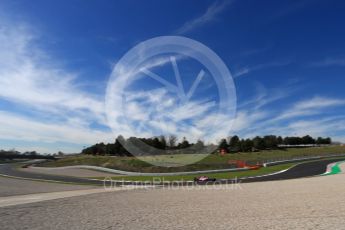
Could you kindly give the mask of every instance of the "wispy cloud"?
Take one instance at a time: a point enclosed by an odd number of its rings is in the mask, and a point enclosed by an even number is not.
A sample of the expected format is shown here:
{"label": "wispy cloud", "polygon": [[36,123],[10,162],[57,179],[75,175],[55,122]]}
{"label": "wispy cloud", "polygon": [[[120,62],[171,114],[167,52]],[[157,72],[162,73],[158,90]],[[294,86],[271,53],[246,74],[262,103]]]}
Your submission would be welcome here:
{"label": "wispy cloud", "polygon": [[53,112],[55,111],[59,113],[63,109],[71,112],[80,110],[84,110],[94,115],[99,116],[103,111],[103,105],[97,96],[81,91],[75,82],[78,77],[76,73],[67,72],[45,53],[41,49],[37,48],[37,43],[30,27],[24,24],[14,25],[2,23],[0,37],[0,84],[3,88],[0,92],[0,98],[45,111]]}
{"label": "wispy cloud", "polygon": [[299,87],[294,84],[289,85],[285,86],[281,86],[277,88],[270,88],[269,90],[263,85],[259,83],[255,83],[255,92],[252,98],[245,100],[238,104],[238,108],[240,109],[244,108],[249,107],[256,109],[260,109],[262,107],[267,106],[277,101],[282,100],[290,96],[295,92],[299,90]]}
{"label": "wispy cloud", "polygon": [[329,108],[334,107],[345,105],[345,100],[339,99],[330,98],[322,97],[315,97],[311,99],[298,102],[291,107],[275,118],[274,117],[274,121],[282,120],[285,119],[289,119],[297,117],[303,117],[322,113],[323,112],[325,108]]}
{"label": "wispy cloud", "polygon": [[279,61],[275,62],[272,62],[259,64],[251,66],[247,66],[239,69],[233,73],[233,77],[235,78],[243,76],[262,69],[276,67],[280,67],[285,66],[291,64],[291,61]]}
{"label": "wispy cloud", "polygon": [[9,112],[0,111],[0,138],[5,139],[27,141],[33,141],[51,143],[57,142],[76,143],[80,145],[85,144],[92,144],[96,141],[100,142],[103,141],[108,141],[112,139],[110,132],[99,131],[91,129],[86,126],[79,126],[78,124],[66,122],[54,123],[47,121],[37,120]]}
{"label": "wispy cloud", "polygon": [[[276,134],[285,136],[288,135],[304,135],[308,134],[316,136],[332,136],[336,138],[338,134],[336,132],[344,131],[343,125],[345,117],[339,117],[332,115],[334,112],[327,113],[333,109],[338,109],[345,106],[345,102],[343,99],[318,96],[300,100],[294,103],[286,99],[294,94],[295,90],[290,84],[284,88],[279,88],[268,90],[263,86],[259,84],[257,87],[257,94],[252,99],[240,104],[238,110],[236,117],[226,114],[216,114],[213,104],[207,103],[201,103],[197,101],[192,101],[182,107],[173,99],[169,101],[168,91],[160,91],[160,93],[140,92],[140,98],[133,99],[140,99],[139,104],[144,107],[139,110],[142,111],[148,106],[141,99],[146,98],[150,101],[162,103],[169,102],[167,106],[150,116],[144,116],[139,119],[147,125],[151,126],[150,131],[164,131],[161,133],[167,133],[169,132],[181,137],[186,136],[192,140],[198,139],[199,136],[209,141],[216,141],[228,135],[238,134],[242,137],[252,137],[256,135],[261,135]],[[270,106],[272,103],[284,105],[278,109],[274,106]],[[330,119],[324,125],[321,121],[327,121],[324,119]],[[228,129],[232,126],[231,133],[228,133]],[[152,97],[152,95],[159,95],[159,97]],[[132,111],[137,114],[137,109]],[[331,127],[337,127],[332,129],[327,129]]]}
{"label": "wispy cloud", "polygon": [[284,17],[291,14],[299,11],[305,8],[311,4],[315,3],[315,1],[311,0],[301,0],[299,1],[291,2],[287,2],[287,4],[283,5],[282,6],[281,10],[278,10],[272,14],[271,18],[274,19]]}
{"label": "wispy cloud", "polygon": [[301,109],[318,109],[328,107],[343,105],[345,105],[345,100],[343,99],[328,98],[324,97],[318,97],[315,97],[310,100],[299,102],[293,107],[298,110]]}
{"label": "wispy cloud", "polygon": [[281,111],[275,111],[269,107],[252,109],[251,107],[245,107],[240,109],[237,117],[234,123],[234,133],[237,133],[244,137],[252,137],[258,135],[266,135],[273,134],[285,136],[292,135],[306,135],[308,134],[316,137],[319,136],[329,136],[333,137],[337,140],[344,141],[341,134],[345,131],[344,125],[345,121],[345,116],[341,115],[334,115],[331,109],[338,111],[345,106],[345,100],[337,98],[330,98],[317,96],[306,100],[306,99],[298,101],[292,104],[286,104]]}
{"label": "wispy cloud", "polygon": [[[94,143],[98,137],[106,138],[106,136],[111,137],[109,131],[99,131],[90,129],[90,125],[93,123],[105,124],[103,96],[83,91],[77,82],[79,77],[77,73],[66,71],[60,63],[52,58],[43,50],[38,45],[40,36],[39,32],[25,23],[8,21],[6,17],[1,19],[0,26],[0,83],[1,87],[0,96],[0,101],[4,101],[23,111],[31,111],[29,112],[17,112],[7,108],[0,112],[0,137],[4,139],[21,140],[48,142],[55,142],[62,141],[67,143],[90,144]],[[55,150],[51,149],[50,152]]]}
{"label": "wispy cloud", "polygon": [[241,52],[240,51],[240,56],[243,57],[245,57],[259,54],[263,53],[267,51],[273,47],[273,44],[268,44],[265,46],[257,48],[253,48],[244,50]]}
{"label": "wispy cloud", "polygon": [[[182,102],[179,101],[174,93],[169,92],[169,90],[165,88],[160,88],[147,91],[126,91],[126,105],[123,109],[125,110],[126,118],[119,114],[116,119],[126,119],[126,123],[128,124],[134,135],[141,136],[143,131],[146,131],[149,136],[152,136],[173,134],[179,137],[188,136],[189,140],[196,140],[205,134],[205,130],[212,129],[215,125],[213,119],[213,123],[201,121],[205,117],[212,117],[212,110],[215,110],[217,102],[205,100],[190,100]],[[123,132],[125,127],[121,127],[119,132]],[[115,126],[119,128],[119,124]],[[200,136],[195,136],[197,134]]]}
{"label": "wispy cloud", "polygon": [[334,66],[345,67],[345,57],[331,58],[330,57],[323,60],[311,63],[310,66],[313,67],[325,67]]}
{"label": "wispy cloud", "polygon": [[215,1],[212,5],[208,7],[205,13],[198,17],[186,22],[184,25],[175,31],[176,34],[184,34],[202,26],[206,24],[211,22],[230,5],[233,1],[227,0],[223,0],[221,1]]}

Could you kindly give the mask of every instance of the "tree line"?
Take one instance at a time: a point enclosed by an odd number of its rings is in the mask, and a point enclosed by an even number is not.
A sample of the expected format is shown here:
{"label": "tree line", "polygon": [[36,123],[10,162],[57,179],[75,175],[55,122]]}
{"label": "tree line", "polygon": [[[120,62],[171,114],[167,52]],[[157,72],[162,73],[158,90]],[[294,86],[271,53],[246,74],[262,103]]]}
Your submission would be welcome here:
{"label": "tree line", "polygon": [[316,139],[308,135],[301,137],[286,137],[284,138],[280,136],[271,135],[263,136],[265,137],[257,136],[251,139],[241,139],[236,135],[227,139],[223,139],[220,141],[219,148],[224,150],[227,152],[246,152],[262,150],[284,148],[290,146],[297,146],[295,147],[306,145],[328,145],[332,143],[331,138],[327,137],[326,138],[320,137]]}
{"label": "tree line", "polygon": [[0,159],[54,159],[54,156],[53,156],[46,154],[42,154],[38,153],[35,151],[20,152],[13,149],[11,150],[0,150]]}
{"label": "tree line", "polygon": [[127,139],[120,135],[116,138],[114,143],[110,143],[106,144],[102,143],[98,143],[82,150],[82,154],[97,155],[105,155],[128,156],[133,155],[124,147],[122,143],[129,143],[134,144],[138,142],[138,140],[144,143],[148,146],[158,149],[163,150],[182,150],[190,147],[194,147],[194,149],[199,149],[204,147],[204,143],[200,139],[195,143],[190,143],[185,137],[179,142],[177,137],[173,135],[167,137],[163,136],[148,138],[143,138],[131,137]]}
{"label": "tree line", "polygon": [[[163,136],[148,138],[143,138],[131,137],[127,139],[120,135],[113,143],[103,144],[105,143],[98,143],[82,150],[82,154],[97,155],[129,156],[133,156],[121,143],[137,143],[137,141],[141,141],[154,148],[164,150],[180,150],[179,153],[197,153],[197,150],[213,144],[205,145],[203,141],[199,140],[195,143],[190,143],[185,137],[179,142],[177,137],[173,135],[167,137]],[[284,144],[285,146],[291,145],[295,146],[302,145],[327,145],[332,143],[331,138],[327,137],[328,138],[319,137],[316,139],[308,135],[303,137],[284,137],[272,135],[268,135],[263,137],[258,136],[254,138],[241,139],[236,135],[231,137],[222,139],[218,145],[218,150],[222,150],[228,152],[247,152],[282,148]],[[150,155],[149,150],[147,154]]]}

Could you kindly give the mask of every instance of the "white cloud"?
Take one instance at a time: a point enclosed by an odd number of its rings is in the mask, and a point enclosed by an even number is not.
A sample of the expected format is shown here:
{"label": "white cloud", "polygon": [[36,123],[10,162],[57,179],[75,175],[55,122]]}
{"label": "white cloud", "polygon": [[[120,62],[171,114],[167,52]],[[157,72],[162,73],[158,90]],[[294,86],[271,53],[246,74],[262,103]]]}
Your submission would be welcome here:
{"label": "white cloud", "polygon": [[278,125],[273,126],[269,129],[273,132],[279,135],[288,135],[299,136],[310,135],[314,137],[324,136],[337,137],[339,132],[344,132],[345,118],[344,116],[337,117],[335,116],[333,117],[324,118],[322,119],[318,118],[308,119],[308,120],[301,118],[293,122],[289,122],[286,126],[282,127]]}
{"label": "white cloud", "polygon": [[277,62],[273,62],[261,64],[256,65],[252,66],[248,66],[244,67],[233,73],[233,77],[236,78],[240,77],[255,71],[267,68],[274,67],[280,67],[285,66],[291,63],[290,61],[281,61]]}
{"label": "white cloud", "polygon": [[301,101],[296,103],[290,108],[282,112],[279,116],[274,119],[274,121],[293,118],[295,117],[299,117],[313,115],[322,113],[324,108],[335,107],[343,105],[345,105],[345,100],[321,97],[314,97],[314,98],[307,100]]}
{"label": "white cloud", "polygon": [[[174,83],[169,82],[162,76],[156,75],[154,69],[169,64],[174,65],[176,58],[163,57],[162,61],[147,62],[138,68],[145,71],[130,71],[127,66],[116,66],[113,76],[122,76],[112,78],[107,91],[106,107],[111,126],[116,133],[122,133],[125,137],[132,136],[143,136],[143,131],[147,136],[168,135],[173,134],[179,137],[187,136],[190,141],[200,139],[200,135],[212,131],[207,129],[214,125],[214,123],[208,123],[206,127],[202,131],[197,125],[203,117],[208,116],[213,113],[217,103],[207,98],[202,100],[187,96],[186,98],[182,97],[179,89],[176,85],[178,77]],[[150,87],[149,82],[151,81],[150,77],[161,83],[163,87],[141,90],[136,87],[132,87],[132,82],[138,79],[137,74],[141,74],[140,79],[144,77],[150,81],[147,83],[141,82],[144,88]],[[198,92],[205,90],[199,88],[204,78],[195,76],[197,84],[193,84],[190,91],[192,95],[194,89],[198,87]],[[125,104],[121,101],[125,98]],[[180,60],[182,57],[176,56]],[[173,67],[175,74],[177,71]],[[119,88],[124,89],[120,92]],[[139,60],[141,55],[138,55]]]}
{"label": "white cloud", "polygon": [[225,1],[215,1],[212,5],[208,7],[205,13],[198,17],[190,21],[186,22],[183,26],[176,30],[177,35],[178,34],[184,34],[204,25],[204,24],[212,22],[217,16],[219,14],[225,10],[232,2],[233,1],[227,1],[223,0]]}
{"label": "white cloud", "polygon": [[270,134],[286,136],[293,135],[311,135],[315,137],[320,136],[326,136],[337,137],[341,133],[345,131],[345,116],[336,116],[328,114],[325,117],[325,109],[333,108],[338,109],[345,104],[345,100],[334,98],[318,97],[314,97],[308,100],[302,100],[291,105],[286,105],[284,110],[274,112],[267,107],[266,109],[259,108],[251,109],[247,107],[240,110],[234,124],[233,132],[245,138],[260,135],[268,135]]}
{"label": "white cloud", "polygon": [[345,104],[345,100],[341,99],[337,99],[321,97],[315,97],[310,100],[303,101],[298,103],[293,107],[296,109],[312,109],[329,107],[343,105]]}
{"label": "white cloud", "polygon": [[344,67],[345,65],[345,58],[337,57],[339,58],[330,58],[330,57],[320,61],[311,63],[310,66],[315,67],[322,67],[337,66]]}
{"label": "white cloud", "polygon": [[57,142],[62,142],[84,144],[91,144],[102,141],[111,140],[111,134],[112,133],[94,130],[86,127],[81,127],[78,125],[74,125],[70,123],[60,122],[62,123],[52,123],[34,120],[31,118],[20,116],[16,114],[2,111],[0,111],[0,138],[2,139],[21,140],[25,141],[46,142],[50,143]]}
{"label": "white cloud", "polygon": [[[77,84],[78,74],[67,71],[55,60],[46,53],[38,46],[39,40],[39,33],[25,23],[15,22],[11,22],[1,17],[0,26],[0,83],[1,87],[0,94],[0,100],[4,100],[14,105],[24,111],[30,111],[31,115],[24,117],[25,112],[20,116],[13,111],[9,112],[3,111],[0,112],[0,137],[4,139],[51,142],[63,141],[69,143],[79,143],[92,144],[98,141],[107,139],[112,136],[106,132],[91,130],[89,127],[92,122],[105,123],[104,112],[104,104],[102,96],[88,93],[80,89]],[[57,149],[50,149],[51,153]],[[13,146],[18,149],[21,146]]]}
{"label": "white cloud", "polygon": [[[200,119],[204,117],[209,117],[211,112],[216,107],[216,102],[212,101],[189,100],[181,104],[175,95],[164,88],[159,88],[146,91],[126,91],[126,97],[127,101],[123,108],[125,116],[118,114],[117,119],[123,117],[131,130],[136,130],[134,135],[139,135],[144,129],[151,134],[148,136],[167,135],[173,134],[181,137],[188,136],[190,140],[197,140],[200,136],[195,137],[194,134],[200,134],[205,133],[205,130],[211,126],[214,126],[214,123],[205,124],[205,127],[201,127]],[[122,130],[127,128],[121,126]],[[119,127],[119,123],[117,125],[113,127]],[[200,127],[201,128],[205,129],[201,132]],[[118,131],[123,133],[123,130]]]}
{"label": "white cloud", "polygon": [[65,71],[57,65],[52,64],[53,60],[48,57],[43,51],[36,47],[36,41],[29,27],[21,24],[17,25],[5,24],[1,23],[0,41],[0,84],[3,88],[0,92],[0,98],[19,103],[28,107],[33,107],[44,111],[60,113],[64,110],[72,112],[78,110],[83,110],[100,117],[104,110],[102,101],[95,95],[88,94],[82,91],[74,84],[74,80],[78,77],[76,74]]}
{"label": "white cloud", "polygon": [[234,133],[244,131],[247,129],[257,125],[261,119],[262,120],[269,117],[268,116],[267,112],[261,111],[240,111],[238,112],[233,124],[233,131]]}
{"label": "white cloud", "polygon": [[189,102],[177,107],[171,108],[171,111],[169,111],[169,117],[176,122],[182,121],[188,119],[196,119],[201,116],[206,115],[204,114],[208,112],[213,108],[215,108],[216,104],[214,101],[201,102],[199,101],[191,101]]}
{"label": "white cloud", "polygon": [[289,96],[298,89],[298,87],[294,85],[293,87],[289,86],[289,87],[272,88],[268,90],[261,84],[257,83],[255,86],[256,91],[252,98],[245,101],[239,104],[238,107],[239,109],[249,107],[253,109],[259,109],[270,104],[288,97]]}

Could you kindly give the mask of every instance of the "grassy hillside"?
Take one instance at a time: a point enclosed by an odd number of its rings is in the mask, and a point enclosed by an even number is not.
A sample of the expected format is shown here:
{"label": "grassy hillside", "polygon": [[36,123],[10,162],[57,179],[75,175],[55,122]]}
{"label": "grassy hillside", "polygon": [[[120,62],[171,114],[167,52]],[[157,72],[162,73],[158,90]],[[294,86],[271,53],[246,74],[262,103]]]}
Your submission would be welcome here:
{"label": "grassy hillside", "polygon": [[[345,147],[341,146],[330,146],[332,147],[306,148],[267,151],[242,153],[228,154],[224,156],[214,155],[189,154],[171,155],[149,156],[143,157],[140,159],[133,157],[92,156],[88,155],[69,156],[55,161],[51,161],[40,164],[43,167],[56,167],[76,165],[91,165],[123,170],[129,171],[152,172],[161,172],[184,171],[203,170],[214,169],[229,168],[228,160],[244,160],[250,163],[262,162],[269,160],[274,160],[289,159],[297,157],[315,156],[345,153]],[[184,162],[189,162],[194,159],[201,160],[196,163],[184,166]],[[172,167],[162,167],[154,166],[147,162],[158,164],[164,164]]]}

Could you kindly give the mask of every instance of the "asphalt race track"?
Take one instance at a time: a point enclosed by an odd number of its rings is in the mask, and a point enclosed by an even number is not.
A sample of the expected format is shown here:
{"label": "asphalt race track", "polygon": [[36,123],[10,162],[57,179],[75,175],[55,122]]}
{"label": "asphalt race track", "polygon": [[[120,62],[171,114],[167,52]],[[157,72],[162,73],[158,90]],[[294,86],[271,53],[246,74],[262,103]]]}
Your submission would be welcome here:
{"label": "asphalt race track", "polygon": [[[243,178],[238,180],[242,182],[240,183],[259,182],[266,181],[283,180],[300,178],[314,176],[319,175],[325,172],[328,164],[343,160],[344,160],[344,157],[341,158],[327,159],[314,161],[312,162],[300,163],[284,172],[277,174],[270,175],[252,178]],[[55,181],[69,183],[85,184],[94,185],[103,185],[105,182],[98,180],[94,180],[83,178],[65,176],[55,175],[51,175],[28,172],[20,171],[15,168],[19,166],[15,164],[5,164],[0,166],[0,174],[4,176],[16,177],[28,179],[41,180]],[[140,185],[140,183],[136,182],[120,182],[121,185],[129,185],[133,184]],[[222,180],[215,183],[228,183],[234,180]],[[187,182],[183,182],[186,184],[191,184]]]}
{"label": "asphalt race track", "polygon": [[36,173],[20,171],[15,168],[19,166],[15,164],[3,164],[5,165],[0,165],[0,175],[4,175],[6,176],[23,178],[28,179],[40,180],[59,181],[57,182],[75,183],[82,184],[103,185],[103,182],[99,181],[91,180],[83,178],[71,177],[68,176],[50,175]]}
{"label": "asphalt race track", "polygon": [[283,180],[300,178],[314,176],[322,174],[326,171],[327,165],[336,162],[343,160],[345,159],[343,158],[338,158],[336,159],[320,160],[316,161],[297,164],[297,165],[282,173],[267,176],[261,177],[251,178],[240,180],[243,182],[255,182],[266,181]]}

